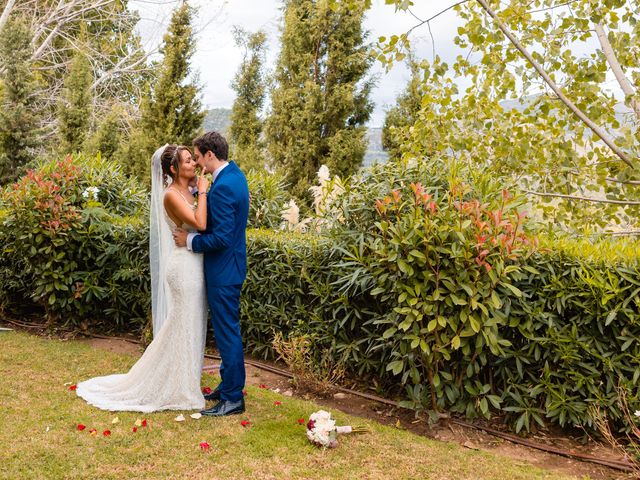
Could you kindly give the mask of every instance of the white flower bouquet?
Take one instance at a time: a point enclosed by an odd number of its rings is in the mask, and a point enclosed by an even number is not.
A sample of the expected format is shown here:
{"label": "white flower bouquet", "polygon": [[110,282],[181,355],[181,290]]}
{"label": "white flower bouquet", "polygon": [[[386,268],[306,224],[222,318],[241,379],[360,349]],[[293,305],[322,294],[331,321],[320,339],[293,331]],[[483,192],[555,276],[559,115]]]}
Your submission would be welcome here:
{"label": "white flower bouquet", "polygon": [[338,445],[336,440],[337,434],[358,433],[364,433],[370,431],[364,427],[337,426],[335,421],[327,411],[321,410],[311,415],[307,424],[307,437],[311,443],[319,447],[330,448],[334,448]]}

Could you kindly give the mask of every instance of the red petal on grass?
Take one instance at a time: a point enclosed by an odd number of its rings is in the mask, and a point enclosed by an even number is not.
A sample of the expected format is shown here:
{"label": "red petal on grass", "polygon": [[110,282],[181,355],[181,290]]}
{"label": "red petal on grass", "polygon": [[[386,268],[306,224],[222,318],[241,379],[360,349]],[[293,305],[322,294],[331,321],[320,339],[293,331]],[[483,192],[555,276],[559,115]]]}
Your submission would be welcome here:
{"label": "red petal on grass", "polygon": [[274,404],[274,406],[279,406],[283,403],[279,401],[275,401]]}
{"label": "red petal on grass", "polygon": [[260,384],[259,387],[261,389],[266,389],[267,387],[266,385],[262,384]]}
{"label": "red petal on grass", "polygon": [[213,393],[211,388],[207,386],[202,388],[202,393],[206,395]]}
{"label": "red petal on grass", "polygon": [[243,396],[247,396],[247,390],[243,390]]}
{"label": "red petal on grass", "polygon": [[207,442],[201,442],[199,445],[202,450],[205,451],[209,449],[210,448],[210,444]]}
{"label": "red petal on grass", "polygon": [[142,424],[141,422],[142,427],[147,427],[148,425],[147,420],[145,419],[143,419]]}
{"label": "red petal on grass", "polygon": [[106,430],[104,431],[103,432],[103,436],[109,436],[111,435],[111,431],[110,430]]}
{"label": "red petal on grass", "polygon": [[83,424],[78,424],[77,426],[77,430],[81,431],[85,430],[86,426]]}
{"label": "red petal on grass", "polygon": [[77,385],[73,384],[75,385],[71,385],[69,388],[69,390],[74,391],[77,389]]}
{"label": "red petal on grass", "polygon": [[250,421],[246,420],[242,420],[241,423],[242,426],[244,427],[248,427],[250,425]]}
{"label": "red petal on grass", "polygon": [[135,426],[132,428],[133,433],[136,433],[138,428]]}
{"label": "red petal on grass", "polygon": [[302,418],[297,420],[298,424],[303,425],[305,424],[305,419]]}

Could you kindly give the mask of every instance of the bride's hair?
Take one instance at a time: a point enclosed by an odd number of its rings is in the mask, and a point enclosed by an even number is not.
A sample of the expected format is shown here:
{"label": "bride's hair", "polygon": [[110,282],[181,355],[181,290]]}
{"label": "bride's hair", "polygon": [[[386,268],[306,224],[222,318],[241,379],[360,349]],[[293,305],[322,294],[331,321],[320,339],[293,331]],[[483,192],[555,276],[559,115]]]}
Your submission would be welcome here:
{"label": "bride's hair", "polygon": [[[171,144],[166,146],[162,153],[161,158],[162,171],[166,182],[167,177],[171,177],[171,179],[175,180],[175,177],[179,171],[180,159],[180,155],[182,151],[188,151],[188,148],[181,145]],[[171,170],[171,167],[174,167],[175,171],[175,175]]]}

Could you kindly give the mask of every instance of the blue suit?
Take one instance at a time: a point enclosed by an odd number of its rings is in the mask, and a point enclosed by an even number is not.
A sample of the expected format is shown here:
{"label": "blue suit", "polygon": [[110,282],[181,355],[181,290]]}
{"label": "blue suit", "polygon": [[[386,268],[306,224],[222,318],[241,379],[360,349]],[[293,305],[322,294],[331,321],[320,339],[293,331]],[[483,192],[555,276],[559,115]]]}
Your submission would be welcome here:
{"label": "blue suit", "polygon": [[239,322],[240,308],[240,291],[246,275],[247,266],[246,245],[246,229],[249,207],[249,193],[246,178],[238,166],[232,160],[217,176],[207,195],[207,229],[192,239],[192,251],[204,254],[204,269],[208,300],[216,343],[222,359],[220,373],[222,381],[219,387],[221,400],[238,401],[242,399],[245,380],[244,356]]}

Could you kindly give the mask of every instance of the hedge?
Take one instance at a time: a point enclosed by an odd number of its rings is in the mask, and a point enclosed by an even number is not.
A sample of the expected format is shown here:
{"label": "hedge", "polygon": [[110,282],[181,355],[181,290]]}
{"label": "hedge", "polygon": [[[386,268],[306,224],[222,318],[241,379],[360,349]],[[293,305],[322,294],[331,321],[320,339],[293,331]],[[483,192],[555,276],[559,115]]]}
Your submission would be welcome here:
{"label": "hedge", "polygon": [[[372,278],[365,259],[358,263],[352,254],[326,239],[255,230],[249,234],[249,275],[243,291],[242,304],[243,331],[248,351],[266,358],[275,358],[272,342],[275,333],[280,332],[285,338],[305,336],[313,340],[314,363],[340,365],[365,388],[374,387],[380,393],[397,398],[417,410],[432,410],[431,393],[435,394],[438,409],[464,413],[470,418],[500,413],[517,431],[532,429],[550,423],[566,426],[594,427],[591,407],[599,405],[613,421],[624,421],[618,402],[618,385],[628,391],[630,405],[637,409],[640,372],[640,266],[636,243],[618,243],[626,253],[606,260],[584,255],[585,249],[598,250],[585,242],[556,242],[558,249],[542,249],[527,258],[513,289],[500,291],[502,310],[507,321],[499,327],[499,338],[505,340],[499,352],[493,352],[486,346],[473,356],[452,348],[436,383],[428,379],[422,370],[411,372],[410,358],[420,351],[420,342],[401,343],[387,334],[389,314],[399,307],[398,297],[381,300],[381,295],[372,295]],[[351,290],[340,292],[346,276],[353,280]],[[434,341],[426,331],[420,338],[430,344]],[[470,335],[472,343],[482,341],[482,335]],[[399,358],[406,359],[401,369],[394,368]]]}

